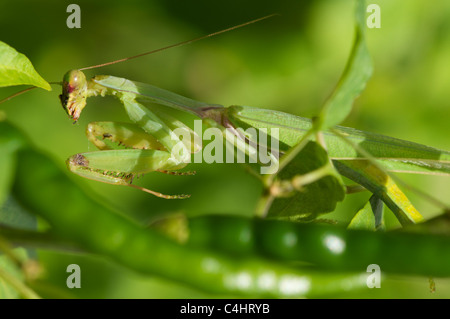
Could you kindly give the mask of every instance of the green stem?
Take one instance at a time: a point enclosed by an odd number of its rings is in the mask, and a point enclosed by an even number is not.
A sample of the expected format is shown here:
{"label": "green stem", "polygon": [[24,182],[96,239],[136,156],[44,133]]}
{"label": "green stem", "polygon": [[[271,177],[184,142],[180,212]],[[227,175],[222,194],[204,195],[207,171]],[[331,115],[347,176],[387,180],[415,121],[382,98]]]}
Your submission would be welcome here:
{"label": "green stem", "polygon": [[354,185],[347,185],[346,188],[346,194],[352,194],[366,191],[368,190],[364,187],[358,184]]}
{"label": "green stem", "polygon": [[23,262],[16,254],[13,250],[10,243],[3,237],[3,233],[2,231],[2,236],[0,236],[0,251],[4,253],[6,257],[8,257],[16,266],[20,268],[23,266]]}
{"label": "green stem", "polygon": [[269,189],[264,190],[268,194],[263,195],[259,200],[256,207],[255,212],[255,216],[263,218],[267,216],[268,211],[275,197],[271,195]]}
{"label": "green stem", "polygon": [[360,146],[349,139],[345,135],[333,128],[329,130],[331,131],[342,140],[349,145],[355,149],[359,154],[363,156],[368,160],[375,166],[398,183],[426,199],[431,202],[438,207],[442,208],[446,211],[450,211],[450,207],[441,201],[434,197],[412,186],[405,182],[397,176],[392,174],[385,169],[378,163],[376,158],[371,154]]}
{"label": "green stem", "polygon": [[292,180],[292,184],[295,189],[300,190],[301,190],[303,186],[310,184],[326,176],[334,174],[334,170],[332,166],[331,167],[331,163],[327,162],[327,164],[315,170],[314,170],[302,175],[296,175]]}
{"label": "green stem", "polygon": [[[9,228],[11,227],[0,226],[0,230],[1,236],[7,240],[11,243],[17,246],[22,246],[55,250],[66,251],[74,251],[81,252],[82,250],[75,242],[69,241],[49,232],[44,233],[40,232],[19,229]],[[1,246],[2,241],[0,236],[0,251],[1,250],[5,251]]]}
{"label": "green stem", "polygon": [[30,288],[9,273],[0,268],[0,278],[2,278],[5,282],[11,286],[22,296],[27,299],[41,299],[41,297]]}

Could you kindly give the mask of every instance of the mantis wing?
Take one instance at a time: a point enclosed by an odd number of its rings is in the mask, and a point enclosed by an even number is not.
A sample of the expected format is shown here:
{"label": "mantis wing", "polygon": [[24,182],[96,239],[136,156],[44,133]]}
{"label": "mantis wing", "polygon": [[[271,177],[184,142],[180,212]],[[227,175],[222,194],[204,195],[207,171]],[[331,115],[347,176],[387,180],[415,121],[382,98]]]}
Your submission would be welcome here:
{"label": "mantis wing", "polygon": [[92,80],[98,84],[117,91],[129,93],[143,97],[148,100],[157,104],[168,106],[177,109],[199,115],[199,110],[203,108],[218,107],[223,107],[220,105],[214,104],[210,104],[187,98],[177,94],[157,87],[149,84],[141,83],[125,79],[112,76],[97,76]]}
{"label": "mantis wing", "polygon": [[[390,171],[410,173],[441,175],[450,175],[450,152],[403,140],[383,135],[340,126],[336,126],[335,129],[352,141],[359,145],[379,160],[380,164]],[[258,128],[280,128],[279,141],[288,148],[294,146],[311,127],[311,120],[309,119],[282,112],[251,107],[232,106],[227,113],[234,124],[240,127],[252,126]],[[199,115],[201,109],[222,106],[215,104],[210,104],[190,99],[166,90],[147,84],[111,76],[98,76],[94,78],[94,82],[111,89],[141,96],[150,101],[159,104],[190,112]],[[352,160],[359,157],[357,151],[334,134],[330,132],[324,132],[326,142],[329,154],[332,159],[347,160]]]}
{"label": "mantis wing", "polygon": [[[381,165],[390,171],[398,172],[440,175],[450,175],[450,152],[430,147],[420,144],[383,135],[340,126],[333,128],[353,143],[358,145],[376,158]],[[297,144],[301,139],[312,127],[312,120],[282,112],[251,107],[233,106],[228,109],[228,116],[235,126],[245,128],[249,127],[264,128],[279,128],[280,147],[285,151]],[[353,147],[331,132],[325,131],[323,133],[329,155],[333,160],[348,161],[362,158]]]}

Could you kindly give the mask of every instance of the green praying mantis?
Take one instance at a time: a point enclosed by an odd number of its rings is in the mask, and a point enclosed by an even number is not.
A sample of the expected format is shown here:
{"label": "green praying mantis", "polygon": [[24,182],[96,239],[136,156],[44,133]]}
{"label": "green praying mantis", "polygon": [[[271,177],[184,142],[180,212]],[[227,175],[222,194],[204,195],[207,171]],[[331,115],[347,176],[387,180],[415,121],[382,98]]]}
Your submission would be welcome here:
{"label": "green praying mantis", "polygon": [[[304,174],[307,178],[298,188],[311,183],[327,175],[332,175],[335,169],[342,175],[356,182],[373,193],[393,211],[402,224],[421,222],[423,218],[401,191],[388,172],[450,175],[450,152],[386,136],[338,126],[325,129],[312,120],[281,112],[244,106],[224,106],[196,101],[154,86],[108,75],[96,76],[89,80],[85,77],[83,70],[114,64],[225,32],[267,18],[265,17],[202,37],[121,60],[67,72],[62,81],[63,92],[60,97],[63,108],[75,123],[79,118],[89,97],[110,95],[119,99],[132,123],[95,122],[87,126],[87,137],[100,151],[76,154],[67,160],[68,169],[79,176],[110,184],[130,186],[165,199],[186,198],[190,195],[166,195],[132,184],[133,179],[137,176],[156,171],[173,174],[192,174],[177,171],[189,165],[191,154],[201,150],[202,142],[190,127],[158,109],[142,104],[148,102],[192,113],[208,126],[221,130],[228,141],[225,129],[231,130],[238,141],[236,147],[250,156],[258,152],[258,142],[244,132],[242,128],[279,129],[279,134],[276,139],[280,146],[279,150],[268,149],[270,158],[285,168],[290,151],[300,145],[300,151],[313,136],[327,151],[329,157],[334,166]],[[281,192],[272,190],[276,174],[265,176],[264,181],[269,187],[270,196],[277,197]],[[263,208],[261,215],[267,214],[267,208]]]}

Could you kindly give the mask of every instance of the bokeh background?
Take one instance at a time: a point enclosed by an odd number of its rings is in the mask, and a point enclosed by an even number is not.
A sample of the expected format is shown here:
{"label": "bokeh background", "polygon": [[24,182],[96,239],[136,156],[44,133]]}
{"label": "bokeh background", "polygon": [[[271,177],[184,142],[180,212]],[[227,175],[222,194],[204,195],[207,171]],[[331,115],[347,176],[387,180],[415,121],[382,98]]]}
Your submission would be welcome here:
{"label": "bokeh background", "polygon": [[[279,110],[306,117],[313,116],[333,89],[345,65],[353,39],[353,1],[346,0],[298,1],[209,1],[203,0],[181,1],[168,0],[140,1],[76,1],[81,8],[81,29],[68,29],[66,25],[66,8],[72,1],[5,0],[0,2],[0,39],[26,55],[47,81],[60,81],[66,71],[130,56],[213,32],[269,14],[280,13],[277,17],[212,38],[117,65],[88,71],[86,75],[109,74],[155,85],[197,100],[224,105],[246,105]],[[450,1],[432,5],[422,0],[385,0],[371,2],[381,6],[381,29],[367,29],[368,44],[375,66],[374,75],[344,125],[388,135],[450,150],[449,128],[450,80]],[[190,193],[193,197],[183,201],[159,199],[130,188],[107,185],[73,177],[96,197],[142,223],[147,223],[166,214],[181,212],[191,216],[208,213],[229,213],[250,215],[261,193],[260,183],[239,165],[227,164],[203,165],[194,163],[190,169],[198,171],[196,176],[169,176],[161,174],[149,174],[139,181],[140,185],[169,194]],[[177,298],[214,297],[172,282],[135,273],[96,257],[38,250],[38,255],[46,270],[46,280],[52,286],[42,288],[41,295],[51,297],[110,298]],[[53,91],[35,90],[0,106],[10,120],[22,128],[37,146],[51,155],[62,168],[69,155],[95,149],[87,141],[84,131],[88,122],[102,120],[123,121],[127,119],[121,105],[112,98],[91,98],[79,122],[74,126],[60,107],[58,96],[61,88],[53,85]],[[355,297],[418,297],[423,298],[450,297],[450,280],[436,279],[437,292],[431,295],[427,278],[399,278],[384,281],[381,289],[373,289]],[[403,179],[450,205],[449,177],[402,175]],[[369,194],[358,194],[350,197],[331,214],[324,217],[346,222],[363,205]],[[70,290],[65,286],[67,264],[78,263],[82,270],[82,289]],[[419,210],[428,218],[439,213],[439,209],[414,193],[406,192]],[[0,88],[0,100],[21,88]],[[334,297],[353,297],[350,293]],[[62,215],[65,203],[60,203]]]}

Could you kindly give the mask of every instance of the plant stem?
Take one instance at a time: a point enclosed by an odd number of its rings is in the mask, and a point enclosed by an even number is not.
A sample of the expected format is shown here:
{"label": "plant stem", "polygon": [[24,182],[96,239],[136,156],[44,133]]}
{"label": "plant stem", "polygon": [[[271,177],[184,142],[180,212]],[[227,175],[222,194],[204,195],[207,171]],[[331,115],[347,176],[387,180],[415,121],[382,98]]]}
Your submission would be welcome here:
{"label": "plant stem", "polygon": [[[20,246],[25,246],[37,248],[42,248],[55,250],[70,251],[82,251],[82,249],[76,244],[67,240],[59,238],[59,237],[49,232],[45,233],[33,231],[19,229],[9,228],[11,227],[0,226],[0,232],[1,236],[9,241],[15,245]],[[0,244],[0,250],[2,250],[2,246]]]}
{"label": "plant stem", "polygon": [[6,283],[10,285],[25,298],[28,299],[40,299],[42,298],[38,295],[31,289],[19,280],[13,276],[9,273],[0,268],[0,278],[4,280]]}

